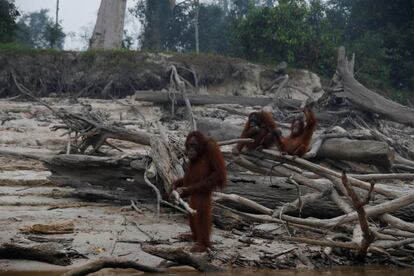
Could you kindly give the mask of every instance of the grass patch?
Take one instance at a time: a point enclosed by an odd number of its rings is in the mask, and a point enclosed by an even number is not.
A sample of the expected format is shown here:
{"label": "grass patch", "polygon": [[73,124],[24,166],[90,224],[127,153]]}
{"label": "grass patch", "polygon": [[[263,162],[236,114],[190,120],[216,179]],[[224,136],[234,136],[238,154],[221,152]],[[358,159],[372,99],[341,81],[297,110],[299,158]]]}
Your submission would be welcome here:
{"label": "grass patch", "polygon": [[57,49],[37,49],[28,47],[22,44],[16,43],[0,43],[0,53],[12,54],[17,55],[32,55],[45,54],[49,54],[58,55],[62,53],[62,51]]}

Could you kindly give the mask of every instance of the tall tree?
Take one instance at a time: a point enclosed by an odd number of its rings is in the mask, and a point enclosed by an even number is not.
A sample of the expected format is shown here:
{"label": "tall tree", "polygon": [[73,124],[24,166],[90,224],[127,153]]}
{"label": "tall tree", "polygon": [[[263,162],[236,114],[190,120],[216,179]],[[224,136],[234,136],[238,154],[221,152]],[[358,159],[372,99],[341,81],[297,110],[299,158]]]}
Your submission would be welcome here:
{"label": "tall tree", "polygon": [[57,44],[58,38],[59,40],[59,34],[62,30],[62,28],[60,24],[59,23],[59,0],[57,0],[56,5],[55,26],[54,24],[53,28],[52,26],[48,26],[48,34],[49,38],[48,39],[50,42],[50,48],[59,48]]}
{"label": "tall tree", "polygon": [[243,17],[247,15],[249,11],[250,8],[254,6],[254,0],[232,0],[232,11],[235,15],[239,17]]}
{"label": "tall tree", "polygon": [[195,49],[196,53],[199,53],[200,50],[199,45],[199,17],[200,5],[199,0],[193,0],[194,16],[194,21],[195,45]]}
{"label": "tall tree", "polygon": [[358,73],[359,78],[369,86],[376,87],[384,89],[388,81],[393,87],[405,89],[414,89],[414,49],[412,45],[414,45],[414,1],[410,0],[396,0],[392,1],[382,0],[328,0],[330,8],[328,15],[332,25],[342,30],[343,43],[347,44],[352,51],[356,52],[359,62],[362,66]]}
{"label": "tall tree", "polygon": [[16,28],[17,28],[16,22],[16,18],[20,15],[18,11],[13,2],[13,1],[4,0],[0,0],[0,42],[2,43],[7,42],[11,42],[14,40]]}
{"label": "tall tree", "polygon": [[48,14],[49,11],[46,9],[42,9],[37,12],[33,12],[22,16],[17,24],[18,28],[16,34],[16,38],[17,42],[21,43],[29,47],[38,48],[50,48],[55,47],[61,49],[63,48],[64,41],[66,36],[63,31],[60,25],[56,25],[54,21]]}
{"label": "tall tree", "polygon": [[111,0],[101,0],[101,4],[99,10],[95,27],[92,37],[90,41],[90,49],[112,49],[121,48],[124,28],[124,24],[126,8],[126,0],[119,0],[115,1]]}
{"label": "tall tree", "polygon": [[138,18],[139,18],[144,28],[143,33],[141,36],[141,40],[142,48],[144,49],[156,51],[164,50],[165,48],[166,37],[168,33],[169,24],[174,14],[174,9],[176,5],[175,0],[138,0],[135,6],[130,11]]}

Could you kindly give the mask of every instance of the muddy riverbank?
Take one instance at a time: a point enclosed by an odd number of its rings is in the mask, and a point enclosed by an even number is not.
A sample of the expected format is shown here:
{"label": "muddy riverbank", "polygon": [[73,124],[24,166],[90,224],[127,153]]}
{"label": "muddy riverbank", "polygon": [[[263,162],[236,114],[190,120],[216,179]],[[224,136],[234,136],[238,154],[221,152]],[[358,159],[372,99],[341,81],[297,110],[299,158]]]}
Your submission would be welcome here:
{"label": "muddy riverbank", "polygon": [[[192,243],[182,241],[177,238],[178,234],[189,230],[186,215],[163,205],[159,220],[155,215],[156,204],[140,202],[137,194],[136,208],[132,208],[130,202],[101,198],[81,197],[76,188],[65,186],[57,186],[48,180],[50,173],[41,161],[7,156],[0,156],[0,243],[12,242],[29,246],[48,242],[59,243],[63,240],[65,252],[76,253],[70,267],[76,267],[87,262],[107,257],[119,258],[138,262],[151,266],[157,266],[163,259],[150,255],[141,250],[141,244],[159,243],[188,248]],[[209,256],[215,265],[228,268],[249,269],[221,275],[252,275],[251,268],[283,269],[283,272],[265,270],[253,273],[259,275],[301,275],[300,273],[315,273],[312,275],[323,275],[319,269],[325,269],[333,266],[353,264],[349,250],[338,249],[334,254],[325,252],[325,247],[278,239],[277,236],[286,232],[286,226],[282,224],[256,222],[249,225],[240,225],[241,229],[231,228],[224,230],[222,225],[213,229],[213,249]],[[24,101],[0,101],[0,108],[5,119],[0,128],[0,147],[4,149],[23,150],[27,153],[39,153],[50,154],[64,151],[68,142],[64,130],[54,132],[49,128],[60,123],[48,109],[36,103]],[[171,133],[187,130],[186,121],[169,119],[165,107],[133,101],[134,106],[140,110],[140,114],[124,104],[133,99],[111,100],[71,99],[46,98],[42,99],[57,109],[61,108],[80,113],[85,106],[90,104],[93,109],[105,112],[109,121],[119,121],[128,129],[145,129],[150,133],[156,133],[155,121],[166,122]],[[32,275],[29,273],[60,273],[68,268],[30,261],[8,260],[0,260],[0,273],[14,273],[21,270],[20,275]],[[28,227],[39,224],[69,223],[75,227],[72,232],[61,234],[41,235],[24,231]],[[109,155],[139,153],[148,153],[150,147],[122,141],[116,140],[110,142],[122,149],[123,153],[104,147],[104,151]],[[325,273],[341,273],[332,275],[373,275],[384,268],[363,270],[333,270]],[[213,114],[217,117],[223,115],[216,108],[208,107],[193,107],[196,114]],[[367,257],[367,264],[383,264],[385,259],[369,253]],[[229,114],[226,119],[239,127],[243,125],[244,119]],[[173,269],[169,275],[181,275],[196,276],[204,274],[178,271]],[[287,188],[270,183],[268,189],[274,191],[282,191]],[[228,154],[231,150],[231,146],[221,148]],[[110,275],[111,272],[101,272],[96,275]],[[136,272],[124,272],[133,275],[143,275]],[[319,240],[318,234],[311,237]],[[299,272],[291,271],[295,267]],[[176,113],[182,115],[182,110]]]}

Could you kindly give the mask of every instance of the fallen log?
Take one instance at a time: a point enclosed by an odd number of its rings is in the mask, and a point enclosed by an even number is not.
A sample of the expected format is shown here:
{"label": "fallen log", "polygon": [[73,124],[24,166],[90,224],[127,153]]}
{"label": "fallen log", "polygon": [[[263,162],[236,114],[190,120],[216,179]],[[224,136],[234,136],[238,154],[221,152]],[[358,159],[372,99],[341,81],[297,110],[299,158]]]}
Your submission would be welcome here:
{"label": "fallen log", "polygon": [[141,248],[146,253],[177,263],[184,265],[188,265],[196,269],[201,272],[220,272],[225,271],[220,267],[216,266],[209,262],[202,256],[197,255],[185,250],[181,247],[171,246],[163,246],[159,245],[155,246],[149,245],[142,245]]}
{"label": "fallen log", "polygon": [[375,113],[386,119],[403,124],[411,126],[414,126],[414,109],[397,103],[385,98],[379,94],[372,91],[365,87],[354,78],[353,65],[355,61],[348,61],[346,56],[345,47],[339,47],[337,72],[342,80],[343,91],[335,93],[337,97],[341,97],[345,98],[362,110]]}
{"label": "fallen log", "polygon": [[206,119],[202,118],[197,120],[198,130],[202,132],[208,136],[215,138],[214,139],[219,141],[239,138],[243,128],[242,126],[237,126],[233,124],[223,122],[217,119]]}
{"label": "fallen log", "polygon": [[0,259],[10,259],[31,260],[49,263],[52,264],[65,266],[72,263],[71,258],[74,255],[80,255],[77,253],[69,254],[68,250],[59,244],[55,243],[47,243],[32,245],[29,246],[11,243],[3,243],[0,247]]}
{"label": "fallen log", "polygon": [[[337,178],[341,178],[341,174],[337,172],[324,167],[320,165],[316,164],[304,159],[295,157],[296,156],[283,155],[282,153],[271,150],[265,149],[262,151],[266,154],[261,157],[272,159],[279,162],[286,163],[308,170],[325,177],[332,176]],[[402,191],[397,191],[388,187],[386,188],[379,186],[375,186],[375,192],[385,196],[386,197],[391,199],[399,197],[403,195]],[[369,190],[371,186],[370,183],[359,180],[355,178],[349,177],[351,184],[362,189]]]}
{"label": "fallen log", "polygon": [[[70,153],[71,133],[75,131],[75,143],[78,144],[77,149],[83,154],[90,146],[94,147],[91,153],[98,151],[101,146],[105,144],[110,146],[116,148],[107,142],[108,137],[109,138],[128,141],[144,145],[149,145],[152,135],[144,131],[132,131],[120,126],[107,124],[105,117],[101,114],[92,111],[92,106],[87,106],[82,110],[82,114],[73,114],[63,109],[57,110],[42,100],[38,98],[28,89],[17,81],[16,76],[12,73],[12,77],[17,87],[21,93],[44,106],[48,109],[65,124],[51,127],[51,130],[66,129],[69,136],[69,140],[67,153]],[[79,145],[77,139],[81,140]]]}
{"label": "fallen log", "polygon": [[317,154],[317,157],[335,160],[343,160],[354,161],[378,165],[385,168],[389,168],[393,164],[394,156],[394,151],[386,143],[377,141],[365,140],[352,140],[345,138],[333,138],[325,141],[322,145]]}
{"label": "fallen log", "polygon": [[[358,212],[354,212],[330,219],[323,220],[317,219],[305,219],[282,215],[282,219],[286,220],[286,221],[298,224],[303,224],[308,226],[329,228],[334,227],[348,223],[352,222],[358,219]],[[410,205],[414,203],[414,192],[412,192],[395,199],[373,206],[369,206],[365,208],[365,210],[367,217],[374,217],[378,216],[395,211],[406,206]]]}
{"label": "fallen log", "polygon": [[148,273],[164,273],[166,269],[151,267],[132,261],[128,261],[113,259],[108,258],[90,262],[84,265],[70,270],[63,274],[62,276],[82,276],[90,274],[98,271],[105,268],[116,268],[127,269],[131,268],[140,271]]}
{"label": "fallen log", "polygon": [[[237,104],[245,106],[265,106],[273,102],[273,98],[257,97],[228,96],[207,95],[186,94],[192,105],[224,104]],[[171,102],[170,96],[169,92],[163,91],[137,91],[135,94],[135,101],[152,102],[158,104],[166,104]],[[278,99],[277,104],[279,108],[296,109],[300,107],[302,101],[291,99]],[[185,105],[185,101],[183,97],[180,93],[176,93],[175,98],[176,104],[181,105]]]}
{"label": "fallen log", "polygon": [[[43,151],[26,149],[0,149],[0,155],[7,155],[42,160],[52,173],[48,178],[52,183],[62,186],[68,186],[76,188],[72,195],[89,201],[108,200],[129,204],[130,200],[137,200],[148,203],[154,203],[156,199],[154,192],[145,182],[144,175],[149,157],[144,155],[138,155],[119,157],[104,157],[81,155],[54,155],[49,152],[43,155]],[[263,167],[262,175],[229,175],[228,181],[223,193],[233,194],[244,197],[273,210],[283,206],[298,199],[298,191],[294,185],[287,183],[287,178],[293,173],[289,169],[279,166],[274,168],[275,172],[284,173],[284,177],[270,175],[270,169]],[[153,139],[156,151],[151,152],[154,157],[161,162],[157,162],[161,173],[161,179],[157,181],[151,179],[161,192],[162,196],[166,198],[166,189],[170,189],[169,185],[177,176],[171,172],[169,159],[165,159],[160,139]],[[303,206],[301,214],[304,217],[331,218],[344,214],[330,199],[323,197]],[[393,215],[407,221],[414,221],[414,205],[397,210]],[[297,173],[296,179],[307,184],[313,183],[323,189],[323,180],[308,179]],[[227,205],[246,212],[255,212],[255,210],[236,203],[226,202]],[[314,192],[311,187],[300,186],[300,195],[305,196]],[[292,215],[298,215],[298,211],[286,213]],[[254,162],[264,165],[264,160]],[[302,160],[297,158],[296,162]],[[160,155],[155,155],[157,151]]]}
{"label": "fallen log", "polygon": [[[103,190],[112,191],[118,195],[120,200],[123,200],[122,193],[126,198],[123,199],[130,200],[129,194],[135,194],[135,198],[139,195],[138,199],[147,202],[152,202],[155,197],[151,188],[147,186],[143,177],[149,157],[140,155],[121,157],[102,157],[79,155],[74,154],[70,155],[62,154],[64,155],[58,155],[45,162],[46,167],[53,173],[49,178],[53,183],[62,186],[69,186],[77,188],[80,192],[88,190],[92,185],[95,189],[99,187]],[[125,190],[123,194],[119,189]],[[135,176],[140,174],[140,178]],[[132,161],[134,167],[131,166]]]}
{"label": "fallen log", "polygon": [[212,215],[215,226],[221,229],[230,231],[234,229],[241,230],[252,225],[258,221],[254,219],[250,219],[249,217],[242,216],[237,213],[230,210],[224,206],[220,204],[214,204]]}
{"label": "fallen log", "polygon": [[[233,194],[244,197],[268,208],[273,210],[282,207],[291,202],[295,201],[298,197],[298,192],[295,186],[287,182],[287,177],[266,176],[253,175],[249,178],[245,177],[241,179],[238,177],[230,177],[224,190],[224,193]],[[332,218],[343,214],[332,201],[326,198],[317,199],[311,204],[306,204],[302,209],[301,213],[302,217]],[[240,204],[226,202],[225,205],[242,211],[255,213],[255,209],[239,205]],[[301,186],[300,188],[300,192],[303,196],[314,193],[314,190],[309,187]],[[289,212],[286,213],[293,215],[298,215],[299,211]]]}
{"label": "fallen log", "polygon": [[374,188],[374,184],[371,184],[371,188],[368,193],[365,199],[361,199],[354,189],[348,181],[346,174],[343,171],[342,176],[342,182],[348,194],[348,196],[351,200],[352,204],[358,215],[359,224],[358,228],[360,228],[362,232],[362,239],[360,243],[360,248],[357,254],[357,259],[364,260],[366,256],[368,248],[375,239],[374,233],[370,230],[368,221],[367,216],[365,212],[364,206],[369,203],[370,197],[371,199],[371,194]]}
{"label": "fallen log", "polygon": [[[145,182],[144,175],[149,157],[144,155],[138,155],[119,157],[104,157],[70,154],[53,155],[52,153],[44,154],[42,150],[17,149],[0,149],[0,155],[8,155],[41,160],[52,173],[48,178],[52,183],[61,186],[69,186],[77,189],[72,195],[88,200],[115,200],[121,203],[128,203],[132,200],[138,200],[149,203],[155,203],[155,196],[153,191]],[[254,175],[242,177],[238,176],[230,177],[223,192],[243,196],[269,208],[273,209],[297,198],[297,191],[293,186],[287,183],[285,177],[269,177]],[[180,173],[171,165],[178,163],[175,157],[169,155],[161,138],[152,139],[153,149],[151,153],[153,160],[157,160],[157,170],[161,179],[155,183],[164,197],[170,188],[172,181],[176,179]],[[319,200],[316,205],[307,206],[303,211],[302,215],[323,218],[331,218],[342,214],[332,203]],[[305,194],[313,191],[305,186],[300,193]],[[245,208],[241,210],[251,211]]]}

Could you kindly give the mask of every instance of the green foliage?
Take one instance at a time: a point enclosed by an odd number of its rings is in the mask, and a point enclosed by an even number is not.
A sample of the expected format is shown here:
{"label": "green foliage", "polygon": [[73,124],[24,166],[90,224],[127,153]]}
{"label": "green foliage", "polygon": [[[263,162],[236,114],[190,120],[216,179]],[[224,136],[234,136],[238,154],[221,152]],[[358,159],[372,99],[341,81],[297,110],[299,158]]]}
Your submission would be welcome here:
{"label": "green foliage", "polygon": [[0,43],[0,51],[3,52],[24,51],[30,49],[32,49],[24,45],[17,43],[13,42],[15,43]]}
{"label": "green foliage", "polygon": [[[199,16],[199,32],[200,52],[220,53],[222,54],[227,53],[230,47],[230,40],[228,35],[230,31],[231,22],[220,7],[216,5],[200,5]],[[190,6],[184,5],[179,5],[174,10],[174,16],[169,25],[168,32],[165,43],[165,49],[169,51],[178,51],[183,52],[195,50],[194,26],[193,21],[194,16],[193,11]]]}
{"label": "green foliage", "polygon": [[140,19],[141,23],[144,26],[144,30],[140,38],[143,49],[154,51],[164,50],[165,38],[168,34],[168,26],[171,18],[173,14],[174,5],[172,4],[176,1],[166,0],[137,0],[136,5],[129,10],[133,15]]}
{"label": "green foliage", "polygon": [[[392,98],[404,101],[411,95],[405,91],[414,90],[414,1],[409,0],[246,0],[218,1],[224,5],[219,6],[209,3],[200,6],[199,21],[199,31],[200,51],[244,58],[253,61],[274,64],[286,60],[290,66],[310,69],[329,79],[335,71],[338,46],[345,45],[349,51],[356,53],[356,76],[361,82],[369,87],[382,91]],[[144,23],[144,34],[141,39],[143,48],[147,49],[186,52],[194,51],[194,8],[191,1],[178,1],[172,10],[167,4],[175,1],[162,0],[156,6],[153,0],[137,0],[138,4],[134,10],[136,15],[140,15]],[[154,36],[158,47],[149,47]]]}
{"label": "green foliage", "polygon": [[[242,57],[255,61],[270,63],[286,60],[291,66],[297,67],[308,68],[326,76],[333,74],[336,64],[337,48],[341,45],[345,45],[349,52],[354,52],[357,57],[356,73],[359,80],[366,85],[383,91],[388,90],[414,90],[414,2],[410,0],[398,0],[394,1],[380,0],[332,0],[328,1],[316,0],[305,1],[299,0],[279,0],[277,5],[270,8],[258,7],[251,8],[246,15],[236,17],[233,30],[237,37],[242,49]],[[403,96],[398,99],[403,100]]]}
{"label": "green foliage", "polygon": [[21,17],[17,24],[16,40],[20,43],[29,47],[36,48],[55,48],[62,49],[63,47],[65,36],[61,26],[58,24],[56,25],[53,21],[48,15],[49,10],[45,9],[41,9],[40,11],[27,14]]}
{"label": "green foliage", "polygon": [[0,53],[6,53],[9,55],[29,55],[33,56],[46,54],[49,55],[57,55],[62,52],[55,49],[48,48],[46,49],[37,49],[29,47],[26,45],[20,43],[14,42],[12,43],[0,43]]}
{"label": "green foliage", "polygon": [[18,11],[13,2],[6,0],[0,0],[0,43],[11,42],[14,40],[15,33],[16,27],[16,18],[20,15]]}
{"label": "green foliage", "polygon": [[124,33],[123,37],[124,37],[122,41],[122,49],[132,50],[130,49],[132,49],[133,41],[133,37],[127,34],[127,33],[124,29]]}
{"label": "green foliage", "polygon": [[411,0],[396,0],[392,1],[382,0],[330,0],[328,3],[330,14],[328,15],[330,24],[335,28],[342,31],[340,43],[346,45],[352,51],[356,53],[358,65],[358,76],[362,81],[380,89],[390,86],[395,89],[406,90],[414,90],[414,49],[414,2]]}

